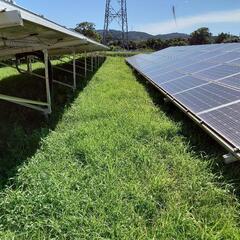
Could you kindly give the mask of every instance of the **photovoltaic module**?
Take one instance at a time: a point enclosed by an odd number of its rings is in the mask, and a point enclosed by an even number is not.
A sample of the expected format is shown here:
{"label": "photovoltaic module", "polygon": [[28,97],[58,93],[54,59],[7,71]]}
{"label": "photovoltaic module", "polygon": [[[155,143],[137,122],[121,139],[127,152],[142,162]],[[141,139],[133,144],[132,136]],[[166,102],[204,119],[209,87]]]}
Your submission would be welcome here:
{"label": "photovoltaic module", "polygon": [[227,44],[215,44],[191,46],[172,47],[150,54],[140,54],[126,59],[128,63],[156,87],[166,96],[200,125],[213,137],[233,154],[238,157],[240,156],[240,43],[231,43]]}

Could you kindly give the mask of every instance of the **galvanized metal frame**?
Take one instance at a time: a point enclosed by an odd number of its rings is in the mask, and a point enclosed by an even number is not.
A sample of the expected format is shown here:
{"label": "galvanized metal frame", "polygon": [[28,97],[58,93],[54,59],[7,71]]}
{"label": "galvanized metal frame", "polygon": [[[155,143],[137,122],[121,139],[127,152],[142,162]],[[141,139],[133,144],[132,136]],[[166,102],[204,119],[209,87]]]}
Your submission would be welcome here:
{"label": "galvanized metal frame", "polygon": [[[53,79],[53,82],[64,86],[67,87],[71,88],[74,92],[76,90],[77,86],[77,76],[81,76],[81,75],[76,73],[76,56],[75,51],[73,51],[72,60],[73,64],[68,63],[63,61],[61,61],[65,63],[63,64],[70,64],[72,66],[73,70],[73,71],[68,70],[62,67],[55,66],[53,65],[52,67],[71,74],[73,75],[73,83],[71,84],[64,83],[60,81]],[[62,60],[60,59],[59,59],[60,61]]]}
{"label": "galvanized metal frame", "polygon": [[76,58],[75,53],[74,51],[72,58],[72,62],[73,62],[72,64],[68,62],[62,61],[64,60],[59,59],[59,61],[63,62],[65,64],[71,65],[73,69],[72,71],[68,69],[65,69],[65,68],[53,65],[52,67],[56,69],[60,70],[73,75],[73,83],[71,84],[64,83],[54,79],[53,82],[70,88],[74,91],[76,90],[77,86],[77,76],[80,77],[82,77],[82,75],[77,73],[76,70]]}
{"label": "galvanized metal frame", "polygon": [[[33,58],[30,56],[27,57],[27,70],[19,68],[23,72],[45,80],[46,98],[46,102],[37,101],[6,95],[0,93],[0,99],[6,101],[14,103],[29,108],[42,112],[45,114],[52,114],[52,104],[50,86],[48,62],[49,58],[48,51],[47,49],[43,50],[44,58],[44,64],[45,76],[33,72],[32,69]],[[59,84],[71,88],[74,92],[77,87],[77,77],[87,77],[88,70],[89,71],[93,72],[96,67],[99,67],[100,63],[103,59],[95,55],[91,55],[91,70],[87,68],[87,54],[85,51],[84,58],[84,75],[78,74],[76,70],[79,66],[75,63],[77,63],[76,56],[75,52],[73,52],[73,56],[71,57],[73,64],[72,64],[61,59],[58,59],[65,64],[69,64],[73,66],[73,70],[71,71],[62,67],[54,66],[51,67],[64,71],[73,75],[73,85],[69,84],[53,79],[53,83]],[[1,65],[12,68],[17,69],[17,67],[0,61]],[[96,64],[94,66],[94,58]]]}
{"label": "galvanized metal frame", "polygon": [[[72,84],[69,84],[53,79],[53,82],[70,88],[76,91],[77,85],[77,77],[82,77],[83,75],[77,73],[77,69],[82,67],[77,65],[77,58],[76,53],[80,53],[84,51],[85,61],[84,59],[84,77],[87,78],[87,73],[94,70],[94,63],[92,58],[91,63],[88,70],[87,56],[87,52],[107,50],[107,47],[80,34],[29,11],[14,4],[10,4],[4,1],[0,0],[0,27],[3,32],[6,30],[5,34],[11,27],[15,27],[14,38],[13,36],[2,38],[0,42],[0,60],[12,59],[16,54],[42,51],[44,56],[45,76],[42,76],[33,72],[32,67],[33,58],[27,56],[27,70],[21,69],[22,72],[44,79],[46,91],[46,99],[44,102],[38,101],[0,94],[0,99],[43,112],[45,114],[50,114],[52,111],[51,92],[49,70],[49,56],[55,56],[61,54],[69,54],[73,53],[72,60],[72,71],[62,68],[60,69],[73,75],[73,80]],[[31,36],[33,27],[36,27],[36,35],[41,34],[41,31],[46,32],[52,31],[52,33],[60,33],[61,37],[56,41],[47,35],[45,42],[38,38],[34,39]],[[22,29],[29,34],[28,39],[23,38],[17,39],[17,33],[21,33]],[[4,62],[0,62],[2,65],[10,67],[17,68]],[[29,30],[28,24],[32,24]],[[55,36],[54,34],[50,34],[51,36]],[[58,65],[53,67],[58,68]]]}
{"label": "galvanized metal frame", "polygon": [[[97,42],[92,40],[77,32],[71,30],[45,18],[32,12],[25,9],[16,5],[7,3],[7,2],[0,0],[0,10],[2,10],[0,16],[2,19],[3,26],[0,26],[2,28],[7,28],[15,26],[19,28],[20,31],[24,26],[25,22],[31,23],[50,30],[61,33],[66,36],[68,40],[60,41],[56,43],[55,41],[51,44],[47,44],[40,42],[33,42],[29,44],[25,41],[21,41],[21,42],[8,39],[4,40],[10,42],[6,45],[10,47],[15,45],[15,48],[11,48],[1,51],[1,56],[13,56],[18,53],[21,53],[41,50],[45,48],[49,50],[49,55],[52,55],[52,50],[56,49],[58,52],[65,48],[73,47],[79,52],[85,51],[98,51],[107,50],[107,47]],[[88,46],[86,50],[84,46]],[[31,31],[28,33],[31,34]]]}
{"label": "galvanized metal frame", "polygon": [[[44,49],[46,50],[43,50],[44,57],[45,73],[45,77],[42,76],[34,73],[30,71],[29,72],[22,69],[21,70],[37,77],[39,77],[45,79],[46,97],[46,102],[36,101],[28,99],[21,98],[17,97],[0,94],[0,99],[30,108],[36,110],[43,112],[45,114],[51,114],[52,110],[51,105],[51,99],[50,84],[49,80],[48,63],[48,50]],[[0,62],[0,64],[9,67],[11,67],[16,69],[16,67],[3,62]],[[31,63],[28,63],[28,67],[30,70],[29,64]]]}

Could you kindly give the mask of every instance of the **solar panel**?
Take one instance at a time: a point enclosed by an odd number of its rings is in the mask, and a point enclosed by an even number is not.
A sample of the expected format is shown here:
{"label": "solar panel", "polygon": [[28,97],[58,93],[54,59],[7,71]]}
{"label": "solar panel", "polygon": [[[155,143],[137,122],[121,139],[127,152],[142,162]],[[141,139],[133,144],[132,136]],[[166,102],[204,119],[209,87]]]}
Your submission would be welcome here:
{"label": "solar panel", "polygon": [[[213,44],[197,46],[190,46],[172,47],[152,54],[148,54],[148,66],[141,72],[146,76],[165,94],[182,109],[185,109],[187,114],[195,116],[194,120],[198,122],[201,126],[222,144],[227,149],[234,154],[238,151],[237,155],[240,159],[240,43],[232,43],[230,44]],[[131,66],[137,70],[141,68],[134,64],[131,64],[132,59],[138,59],[138,55],[127,59]]]}
{"label": "solar panel", "polygon": [[[43,17],[18,6],[0,0],[0,18],[2,23],[4,18],[2,14],[6,15],[5,20],[6,18],[5,24],[1,26],[0,53],[0,58],[8,58],[13,56],[18,53],[38,51],[44,49],[48,49],[49,55],[70,54],[74,51],[76,52],[91,51],[98,51],[107,50],[107,47],[88,38],[81,34],[66,28]],[[15,18],[20,20],[15,24],[11,23],[10,26],[7,21],[13,19],[13,13],[15,13]]]}
{"label": "solar panel", "polygon": [[226,51],[239,51],[240,50],[239,43],[231,43],[227,44],[220,44],[223,45],[223,49],[221,50]]}
{"label": "solar panel", "polygon": [[240,68],[237,66],[225,65],[223,64],[218,66],[202,71],[201,71],[195,74],[197,76],[203,77],[203,78],[211,80],[217,80],[225,77],[230,76],[234,74],[240,73]]}
{"label": "solar panel", "polygon": [[233,143],[236,147],[240,148],[240,127],[239,129],[240,123],[240,103],[235,103],[235,104],[218,109],[201,115],[200,116],[208,125],[216,131],[223,135],[228,141]]}
{"label": "solar panel", "polygon": [[240,89],[240,74],[237,75],[223,79],[223,80],[218,81],[218,83],[227,85],[227,86],[236,88]]}
{"label": "solar panel", "polygon": [[181,78],[180,78],[176,80],[165,83],[160,85],[163,89],[171,94],[176,94],[179,92],[185,91],[191,88],[198,87],[196,86],[202,85],[206,83],[206,81],[201,79],[195,78],[191,76],[186,76]]}
{"label": "solar panel", "polygon": [[200,55],[201,56],[198,56],[194,57],[202,60],[210,59],[208,58],[215,57],[221,55],[221,52],[217,51],[208,51],[210,52],[206,52]]}
{"label": "solar panel", "polygon": [[230,64],[234,65],[238,65],[236,66],[240,65],[240,59],[238,59],[231,61]]}
{"label": "solar panel", "polygon": [[179,78],[184,76],[185,75],[181,73],[176,71],[172,71],[174,72],[170,72],[165,74],[160,75],[162,74],[156,75],[158,74],[154,75],[155,82],[156,81],[158,84],[161,83],[165,82]]}
{"label": "solar panel", "polygon": [[210,83],[210,84],[203,85],[199,87],[194,88],[175,95],[175,98],[185,106],[189,109],[197,114],[198,113],[205,110],[209,109],[228,103],[238,100],[240,95],[240,92],[223,86],[218,85],[214,83]]}
{"label": "solar panel", "polygon": [[[45,80],[46,97],[44,102],[21,98],[14,96],[10,96],[0,93],[0,100],[6,101],[43,112],[45,114],[50,114],[52,111],[52,100],[51,96],[52,90],[52,84],[58,84],[76,90],[77,84],[77,77],[81,76],[86,77],[88,71],[93,71],[94,67],[98,66],[103,58],[91,55],[91,70],[87,67],[87,55],[84,53],[84,76],[76,72],[80,68],[77,63],[78,53],[82,53],[108,50],[108,47],[90,39],[77,32],[60,25],[41,16],[16,5],[0,0],[0,27],[1,31],[0,44],[0,55],[1,65],[15,68],[21,73],[26,73],[26,75],[33,75]],[[73,78],[71,84],[66,83],[53,78],[52,69],[50,56],[61,56],[66,55],[71,58],[69,62],[72,67],[72,71],[61,68],[66,72],[71,73]],[[43,76],[32,71],[32,61],[36,59],[44,63],[45,71]],[[26,64],[27,62],[27,70],[21,69],[20,71],[20,63],[23,58]],[[8,64],[6,60],[12,60],[15,59],[15,64]],[[136,63],[137,59],[134,59],[132,64]],[[144,60],[143,62],[137,66],[144,64]]]}
{"label": "solar panel", "polygon": [[228,52],[220,56],[214,57],[208,60],[211,62],[221,63],[225,63],[229,61],[232,61],[234,59],[240,59],[240,52]]}
{"label": "solar panel", "polygon": [[199,62],[192,64],[180,69],[182,71],[180,72],[192,73],[200,71],[208,68],[213,67],[217,65],[216,63],[208,62]]}

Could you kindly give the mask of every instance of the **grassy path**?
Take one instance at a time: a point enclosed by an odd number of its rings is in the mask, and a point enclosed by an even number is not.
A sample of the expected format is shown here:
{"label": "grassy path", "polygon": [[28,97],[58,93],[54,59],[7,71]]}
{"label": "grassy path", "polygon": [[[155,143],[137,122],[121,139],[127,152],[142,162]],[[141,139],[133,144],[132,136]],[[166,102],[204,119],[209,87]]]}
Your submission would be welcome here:
{"label": "grassy path", "polygon": [[240,235],[237,203],[226,187],[220,187],[217,183],[217,179],[211,174],[210,161],[203,161],[192,152],[180,133],[180,126],[168,119],[162,111],[154,105],[142,85],[136,81],[134,76],[122,58],[109,58],[94,77],[90,83],[66,112],[57,127],[42,143],[42,147],[29,162],[22,166],[14,181],[15,185],[5,190],[0,194],[0,239],[176,239],[180,240],[191,239],[240,239]]}

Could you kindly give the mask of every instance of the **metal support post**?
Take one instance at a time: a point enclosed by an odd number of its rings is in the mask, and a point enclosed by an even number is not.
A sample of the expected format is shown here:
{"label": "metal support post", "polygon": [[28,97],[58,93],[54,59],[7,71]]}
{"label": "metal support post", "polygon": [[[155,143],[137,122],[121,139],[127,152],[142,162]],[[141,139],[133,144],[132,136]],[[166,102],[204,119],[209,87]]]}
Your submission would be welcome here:
{"label": "metal support post", "polygon": [[91,72],[95,71],[94,70],[94,64],[93,59],[93,55],[91,53]]}
{"label": "metal support post", "polygon": [[29,73],[32,73],[32,59],[29,55],[27,58],[27,68]]}
{"label": "metal support post", "polygon": [[76,59],[75,50],[73,53],[73,90],[76,90]]}
{"label": "metal support post", "polygon": [[85,61],[85,78],[87,78],[87,57],[86,50],[84,55]]}
{"label": "metal support post", "polygon": [[45,49],[43,52],[44,54],[45,72],[45,76],[46,86],[46,93],[48,106],[48,110],[47,113],[50,114],[51,114],[52,111],[51,106],[51,95],[50,88],[49,73],[48,63],[49,59],[48,54],[48,50]]}
{"label": "metal support post", "polygon": [[95,69],[97,69],[97,56],[95,54]]}

